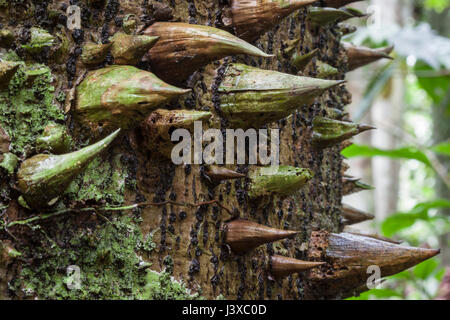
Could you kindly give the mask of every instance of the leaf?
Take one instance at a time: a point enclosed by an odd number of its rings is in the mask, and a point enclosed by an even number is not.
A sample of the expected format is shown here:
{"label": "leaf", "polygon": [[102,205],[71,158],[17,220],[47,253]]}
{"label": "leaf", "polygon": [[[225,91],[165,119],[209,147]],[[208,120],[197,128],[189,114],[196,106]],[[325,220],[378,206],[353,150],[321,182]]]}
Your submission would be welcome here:
{"label": "leaf", "polygon": [[435,259],[430,259],[421,263],[415,267],[414,266],[413,272],[415,276],[416,277],[424,280],[428,278],[432,275],[439,265],[439,262]]}
{"label": "leaf", "polygon": [[373,147],[362,145],[353,144],[340,152],[344,157],[348,158],[361,157],[371,157],[380,156],[399,159],[411,159],[419,161],[430,167],[432,166],[427,156],[421,151],[414,147],[406,147],[398,149],[390,150],[385,150]]}
{"label": "leaf", "polygon": [[439,154],[446,155],[446,156],[450,156],[450,141],[447,141],[434,146],[430,148],[433,151]]}
{"label": "leaf", "polygon": [[368,291],[361,293],[359,297],[354,297],[346,299],[349,300],[368,300],[374,297],[380,299],[385,299],[398,297],[396,298],[402,298],[402,295],[398,292],[395,291],[391,289],[373,289]]}
{"label": "leaf", "polygon": [[433,9],[437,12],[440,13],[442,12],[450,6],[450,1],[448,0],[426,0],[424,4],[425,4],[425,7],[429,9]]}
{"label": "leaf", "polygon": [[390,237],[396,233],[400,231],[413,225],[417,220],[429,221],[435,218],[430,218],[428,213],[430,209],[445,208],[450,208],[450,201],[445,199],[438,199],[432,201],[420,203],[414,207],[411,211],[407,212],[399,212],[389,217],[382,223],[381,228],[382,232],[385,236]]}
{"label": "leaf", "polygon": [[392,62],[385,65],[380,71],[375,73],[365,90],[362,100],[356,112],[354,117],[355,121],[361,120],[364,116],[370,109],[376,99],[385,87],[389,80],[392,76],[398,65],[396,62]]}
{"label": "leaf", "polygon": [[420,61],[415,64],[414,71],[420,85],[427,93],[433,100],[434,104],[438,105],[443,102],[444,102],[447,97],[448,100],[448,88],[450,85],[450,76],[448,73],[445,75],[439,76],[439,71],[434,71],[432,67],[429,66],[423,62]]}

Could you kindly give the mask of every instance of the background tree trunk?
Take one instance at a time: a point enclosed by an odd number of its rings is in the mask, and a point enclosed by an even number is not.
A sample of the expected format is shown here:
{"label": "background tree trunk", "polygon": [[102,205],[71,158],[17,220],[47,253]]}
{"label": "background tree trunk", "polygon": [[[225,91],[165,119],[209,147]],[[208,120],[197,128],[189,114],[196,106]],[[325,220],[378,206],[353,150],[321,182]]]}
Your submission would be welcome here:
{"label": "background tree trunk", "polygon": [[[344,108],[351,98],[345,88],[334,88],[311,105],[300,106],[292,117],[274,123],[271,127],[281,129],[280,164],[308,168],[316,174],[308,185],[286,200],[275,196],[256,201],[248,198],[249,181],[244,179],[223,183],[214,188],[208,185],[203,176],[204,167],[200,165],[176,166],[153,151],[141,146],[139,131],[122,133],[105,154],[91,164],[71,185],[53,211],[71,208],[75,210],[24,225],[10,225],[13,221],[26,219],[41,213],[34,210],[27,210],[17,204],[19,194],[14,188],[15,176],[3,179],[1,204],[3,224],[0,238],[21,253],[20,257],[3,259],[0,265],[0,298],[133,298],[156,299],[187,297],[187,291],[177,286],[173,280],[182,281],[186,288],[207,298],[248,299],[302,299],[307,292],[307,273],[290,276],[282,280],[273,280],[268,275],[270,257],[273,253],[305,260],[311,231],[318,230],[338,231],[340,226],[342,161],[339,146],[320,151],[311,146],[312,121],[315,116],[325,114],[325,107]],[[75,141],[74,150],[93,142],[90,133],[73,119],[73,112],[70,108],[70,91],[85,71],[78,57],[83,44],[92,41],[106,41],[108,37],[121,30],[125,21],[135,17],[138,31],[156,21],[169,19],[225,29],[231,15],[228,1],[184,0],[151,1],[107,0],[70,1],[82,8],[82,30],[69,31],[65,24],[65,11],[69,1],[43,1],[17,0],[0,3],[2,29],[9,29],[16,35],[13,45],[0,49],[3,59],[15,52],[19,60],[31,65],[39,63],[50,67],[53,81],[46,85],[53,86],[51,104],[57,106],[63,116],[50,116],[46,113],[38,119],[29,118],[32,112],[14,113],[17,132],[7,130],[13,141],[28,134],[34,125],[39,133],[49,120],[55,120],[66,125]],[[340,45],[340,37],[335,27],[321,28],[311,26],[306,17],[306,10],[302,9],[287,18],[257,41],[256,45],[266,52],[276,54],[274,59],[261,59],[242,56],[229,58],[211,64],[191,77],[183,86],[194,90],[185,100],[172,104],[169,108],[214,110],[213,102],[217,95],[214,83],[220,83],[222,75],[215,71],[233,60],[267,69],[296,73],[281,52],[288,40],[300,38],[297,50],[301,55],[319,47],[320,53],[304,72],[306,76],[316,76],[316,59],[338,68],[340,73],[335,79],[343,79],[346,68],[346,58]],[[262,246],[244,255],[234,255],[224,243],[223,223],[233,217],[217,204],[188,207],[171,204],[150,206],[119,211],[97,210],[110,205],[129,205],[145,202],[161,203],[167,201],[196,204],[217,200],[235,215],[272,227],[299,231],[298,237]],[[57,37],[60,48],[56,54],[50,49],[34,55],[27,54],[22,46],[29,41],[29,31],[34,25],[44,28]],[[67,268],[70,264],[80,267],[81,289],[68,289]],[[34,134],[23,148],[15,147],[14,152],[22,160],[36,154]],[[8,128],[8,115],[0,114],[0,126]],[[34,108],[43,108],[44,101],[35,94]],[[239,172],[247,173],[250,166],[242,165],[237,168]],[[81,213],[75,209],[90,207],[98,208]],[[37,93],[40,86],[32,86],[27,89]],[[27,75],[28,82],[38,81]],[[145,69],[149,67],[143,63],[138,66]]]}

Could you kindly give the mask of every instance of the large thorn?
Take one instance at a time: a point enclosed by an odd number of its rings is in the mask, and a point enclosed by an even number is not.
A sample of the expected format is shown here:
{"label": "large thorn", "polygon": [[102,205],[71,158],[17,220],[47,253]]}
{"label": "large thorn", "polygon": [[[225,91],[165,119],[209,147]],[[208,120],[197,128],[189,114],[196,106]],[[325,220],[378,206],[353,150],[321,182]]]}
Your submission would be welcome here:
{"label": "large thorn", "polygon": [[232,0],[232,17],[233,25],[236,31],[237,36],[248,41],[253,41],[257,39],[266,32],[273,28],[284,18],[296,10],[316,2],[315,0]]}
{"label": "large thorn", "polygon": [[342,84],[346,81],[325,80],[298,76],[267,70],[252,67],[241,64],[230,64],[225,72],[224,78],[218,89],[220,97],[221,114],[226,118],[231,126],[242,128],[258,128],[263,125],[285,118],[304,104],[310,104],[316,98],[332,87]]}
{"label": "large thorn", "polygon": [[101,141],[72,153],[61,155],[38,154],[24,161],[21,165],[17,175],[18,179],[17,186],[26,202],[31,208],[38,209],[48,206],[50,201],[63,194],[65,190],[74,178],[100,153],[106,149],[119,133],[120,128]]}
{"label": "large thorn", "polygon": [[352,228],[353,227],[346,226],[343,231],[346,233],[352,234],[360,236],[363,236],[379,240],[395,244],[401,244],[402,242],[403,241],[399,241],[386,237],[380,235],[375,233],[370,233],[356,229]]}
{"label": "large thorn", "polygon": [[279,255],[275,255],[271,257],[271,272],[275,278],[284,278],[292,274],[301,272],[309,270],[320,266],[325,264],[325,262],[320,262],[304,261],[300,260]]}
{"label": "large thorn", "polygon": [[144,33],[150,36],[159,36],[160,40],[156,44],[149,52],[149,61],[153,72],[154,72],[165,81],[179,83],[186,79],[197,70],[213,61],[221,59],[227,56],[239,54],[244,54],[261,57],[272,57],[254,46],[225,31],[212,27],[182,23],[178,23],[158,22],[146,29]]}
{"label": "large thorn", "polygon": [[389,54],[393,51],[394,47],[392,46],[383,48],[375,49],[368,48],[364,47],[357,47],[347,43],[344,43],[344,47],[347,53],[348,59],[348,70],[351,71],[379,60],[382,59],[388,59],[392,60],[393,58]]}
{"label": "large thorn", "polygon": [[111,53],[114,58],[114,63],[120,65],[135,65],[139,63],[142,59],[142,58],[157,42],[159,38],[158,36],[136,35],[130,35],[123,33],[117,33],[110,39],[113,43],[111,50]]}
{"label": "large thorn", "polygon": [[351,225],[363,222],[368,220],[372,220],[376,217],[373,215],[354,208],[348,205],[344,204],[343,205],[342,211],[343,223],[346,225]]}
{"label": "large thorn", "polygon": [[339,9],[330,8],[326,7],[324,8],[314,7],[309,10],[308,16],[312,23],[319,26],[325,26],[342,22],[351,18],[360,17],[364,17],[364,14],[358,10],[349,8]]}
{"label": "large thorn", "polygon": [[304,186],[313,177],[313,173],[307,169],[288,166],[269,166],[267,167],[260,167],[252,170],[249,174],[251,181],[248,194],[250,198],[256,198],[261,196],[265,196],[273,194],[280,196],[288,196],[294,193]]}
{"label": "large thorn", "polygon": [[309,278],[311,289],[310,295],[316,295],[325,298],[334,297],[338,294],[344,292],[349,292],[353,289],[361,286],[367,282],[369,267],[376,266],[381,272],[380,276],[385,277],[390,276],[403,271],[439,254],[440,250],[409,247],[399,245],[363,236],[346,233],[336,234],[319,231],[314,231],[311,236],[311,240],[309,246],[308,257],[317,260],[327,261],[330,266],[312,270],[309,274]]}
{"label": "large thorn", "polygon": [[224,229],[226,233],[225,241],[235,253],[241,254],[251,250],[263,244],[268,243],[287,238],[293,238],[299,233],[295,231],[290,231],[272,228],[242,219],[236,219],[226,224]]}
{"label": "large thorn", "polygon": [[150,72],[144,71],[131,66],[117,66],[117,65],[89,72],[87,76],[80,84],[77,89],[76,115],[80,120],[88,123],[127,129],[136,126],[152,111],[159,107],[163,106],[171,100],[189,92],[189,89],[182,89],[175,87],[163,82]]}
{"label": "large thorn", "polygon": [[313,138],[312,140],[314,145],[321,148],[327,148],[336,145],[361,133],[370,130],[375,129],[375,127],[364,125],[356,124],[351,122],[341,121],[336,120],[323,117],[316,117],[313,122]]}

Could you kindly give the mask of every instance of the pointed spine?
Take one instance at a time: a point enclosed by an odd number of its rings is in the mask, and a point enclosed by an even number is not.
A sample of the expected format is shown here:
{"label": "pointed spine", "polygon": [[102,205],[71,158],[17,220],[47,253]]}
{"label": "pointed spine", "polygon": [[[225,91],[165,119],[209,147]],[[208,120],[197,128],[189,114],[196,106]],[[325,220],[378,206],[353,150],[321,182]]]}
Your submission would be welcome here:
{"label": "pointed spine", "polygon": [[225,180],[230,180],[243,178],[246,176],[245,175],[224,167],[214,166],[212,165],[207,167],[205,173],[211,181],[215,182],[219,182]]}
{"label": "pointed spine", "polygon": [[227,56],[241,54],[267,58],[272,56],[265,53],[256,47],[233,35],[225,31],[215,28],[206,26],[181,23],[157,22],[145,30],[144,34],[151,36],[159,36],[160,40],[156,44],[149,52],[148,58],[153,72],[154,72],[165,81],[178,83],[186,79],[197,70],[213,61],[221,59]]}
{"label": "pointed spine", "polygon": [[325,7],[325,8],[314,7],[309,10],[308,15],[309,18],[314,25],[325,26],[333,24],[344,21],[348,19],[356,17],[353,13],[345,10]]}
{"label": "pointed spine", "polygon": [[11,80],[16,73],[21,64],[17,62],[6,61],[2,61],[1,63],[0,61],[0,89],[7,89]]}
{"label": "pointed spine", "polygon": [[253,169],[249,175],[251,181],[248,194],[250,198],[255,198],[275,194],[279,196],[288,196],[294,193],[304,186],[313,177],[313,173],[307,169],[288,166],[270,166],[268,167],[264,167]]}
{"label": "pointed spine", "polygon": [[368,220],[372,220],[376,217],[373,215],[354,208],[348,205],[344,204],[343,205],[342,211],[343,223],[346,225],[351,225],[363,222]]}
{"label": "pointed spine", "polygon": [[117,33],[110,39],[113,43],[111,49],[111,53],[114,59],[114,63],[120,65],[135,65],[139,63],[144,55],[157,43],[159,36],[135,35],[130,35],[123,33]]}
{"label": "pointed spine", "polygon": [[78,151],[63,155],[56,155],[40,154],[24,161],[21,165],[17,174],[18,178],[17,186],[26,202],[31,208],[38,209],[48,206],[49,202],[62,194],[73,179],[88,165],[90,161],[107,148],[110,143],[114,140],[119,133],[120,128],[107,137],[100,141],[90,146],[84,148]]}
{"label": "pointed spine", "polygon": [[273,255],[271,258],[271,273],[277,278],[281,279],[293,274],[306,271],[311,269],[316,268],[325,264],[325,262],[321,262],[305,261],[300,260],[279,255]]}
{"label": "pointed spine", "polygon": [[315,146],[321,148],[326,148],[331,147],[338,144],[359,134],[366,131],[375,129],[376,128],[371,126],[365,125],[361,125],[350,122],[336,120],[323,117],[316,117],[313,122],[313,136],[312,141]]}
{"label": "pointed spine", "polygon": [[348,71],[352,71],[356,69],[372,63],[377,61],[381,59],[388,59],[392,60],[393,59],[389,54],[393,51],[394,47],[393,46],[382,48],[377,49],[373,49],[365,47],[358,47],[344,42],[344,47],[346,51],[348,59]]}
{"label": "pointed spine", "polygon": [[362,236],[370,238],[395,244],[399,244],[398,245],[402,243],[402,241],[399,241],[386,237],[380,235],[375,233],[369,233],[359,230],[346,226],[343,232],[355,235]]}
{"label": "pointed spine", "polygon": [[354,208],[348,205],[344,204],[343,205],[342,212],[342,216],[344,220],[343,223],[346,225],[351,225],[363,222],[368,220],[372,220],[376,217],[373,215]]}
{"label": "pointed spine", "polygon": [[296,50],[299,42],[300,42],[301,39],[299,38],[296,39],[287,41],[285,45],[286,46],[282,51],[284,55],[288,57],[292,57]]}
{"label": "pointed spine", "polygon": [[314,101],[315,98],[323,94],[327,90],[333,87],[344,83],[345,81],[326,80],[296,76],[269,70],[265,70],[248,66],[241,64],[230,64],[226,69],[223,80],[218,89],[220,97],[221,113],[228,121],[229,125],[240,128],[258,128],[263,125],[279,120],[288,116],[303,104],[308,104]]}
{"label": "pointed spine", "polygon": [[379,266],[381,273],[381,277],[387,277],[403,271],[439,254],[440,250],[408,247],[364,236],[345,233],[337,234],[320,231],[312,232],[309,246],[308,257],[315,260],[323,260],[329,262],[330,267],[311,270],[308,277],[310,288],[307,293],[308,299],[312,296],[319,296],[325,298],[332,298],[343,292],[350,292],[366,283],[368,278],[367,271],[370,266]]}
{"label": "pointed spine", "polygon": [[290,63],[300,71],[303,71],[306,67],[309,64],[319,51],[319,49],[317,48],[306,54],[302,55],[295,53],[292,58]]}
{"label": "pointed spine", "polygon": [[90,72],[77,88],[76,115],[81,121],[86,122],[95,128],[100,122],[104,126],[127,129],[137,126],[146,116],[159,107],[163,106],[171,100],[189,92],[189,89],[181,89],[170,85],[157,78],[154,74],[136,68],[131,66],[118,66],[116,65]]}
{"label": "pointed spine", "polygon": [[225,225],[225,241],[235,253],[240,254],[247,252],[263,244],[272,242],[283,239],[296,237],[295,236],[299,233],[295,231],[290,231],[272,228],[249,221],[240,219],[237,219],[230,222]]}
{"label": "pointed spine", "polygon": [[232,21],[238,37],[251,42],[258,39],[262,35],[276,26],[279,22],[290,14],[299,9],[315,2],[314,0],[233,0],[231,5],[232,11]]}

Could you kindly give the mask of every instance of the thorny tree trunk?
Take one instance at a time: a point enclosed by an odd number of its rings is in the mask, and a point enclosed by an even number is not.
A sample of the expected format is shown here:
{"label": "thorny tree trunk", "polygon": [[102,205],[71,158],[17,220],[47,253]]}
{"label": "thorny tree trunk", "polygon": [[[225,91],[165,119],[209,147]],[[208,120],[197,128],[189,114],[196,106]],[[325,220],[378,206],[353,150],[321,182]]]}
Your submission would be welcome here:
{"label": "thorny tree trunk", "polygon": [[[2,245],[21,254],[4,254],[0,266],[0,298],[163,298],[186,297],[184,291],[164,275],[169,274],[188,288],[207,298],[223,297],[233,299],[301,299],[312,295],[307,290],[306,274],[296,274],[282,280],[272,280],[266,273],[269,256],[275,253],[306,260],[309,236],[313,230],[338,231],[342,196],[341,171],[342,159],[339,146],[320,151],[311,147],[311,126],[314,116],[325,113],[325,106],[342,109],[351,100],[346,88],[334,88],[313,104],[302,107],[290,118],[272,125],[281,128],[281,164],[311,169],[316,176],[306,187],[284,201],[275,196],[262,202],[249,200],[247,196],[248,181],[226,182],[215,188],[209,187],[202,177],[203,166],[196,165],[176,166],[151,150],[146,151],[139,144],[139,135],[128,131],[115,141],[109,151],[91,165],[69,188],[63,198],[65,207],[86,208],[113,205],[129,205],[146,201],[158,203],[169,200],[180,203],[198,203],[217,200],[232,212],[250,220],[272,227],[300,231],[296,238],[268,244],[241,256],[231,253],[223,243],[222,224],[232,216],[217,204],[189,207],[172,204],[119,211],[92,210],[85,212],[68,212],[24,225],[11,225],[11,221],[22,220],[38,214],[37,210],[26,210],[16,202],[20,194],[14,188],[14,178],[2,179],[1,209],[4,229],[0,232]],[[69,31],[65,25],[65,10],[70,1],[0,0],[0,16],[2,28],[13,31],[16,38],[12,44],[1,48],[1,56],[17,54],[16,60],[24,61],[45,73],[45,66],[50,66],[53,82],[32,83],[41,75],[29,72],[23,85],[32,95],[14,105],[20,112],[7,113],[2,99],[1,124],[13,139],[21,139],[21,146],[16,143],[14,152],[22,160],[36,154],[35,139],[50,119],[64,124],[69,128],[75,144],[72,151],[88,144],[90,136],[74,119],[64,100],[85,70],[79,59],[80,49],[87,41],[105,41],[131,19],[136,18],[138,29],[155,21],[173,20],[224,28],[229,15],[228,1],[185,0],[141,1],[117,0],[71,0],[70,4],[80,5],[82,9],[82,30]],[[208,65],[203,71],[195,74],[183,87],[192,87],[193,93],[172,108],[213,110],[216,95],[214,83],[219,83],[222,75],[212,71],[235,59],[248,65],[295,74],[281,51],[287,40],[299,38],[298,51],[305,54],[314,48],[320,48],[318,59],[339,68],[337,79],[343,79],[346,62],[335,27],[321,28],[311,26],[305,17],[306,10],[302,9],[287,18],[255,43],[264,51],[276,55],[273,59],[242,57],[227,59]],[[22,46],[30,41],[30,28],[40,26],[58,38],[59,48],[56,52],[44,50],[38,54],[28,54]],[[81,289],[68,290],[67,268],[70,264],[78,266],[81,272]],[[303,74],[315,77],[315,60]],[[249,166],[241,165],[237,170],[246,174]],[[146,273],[146,267],[159,272],[165,269],[166,273]],[[31,109],[25,110],[25,102]]]}

